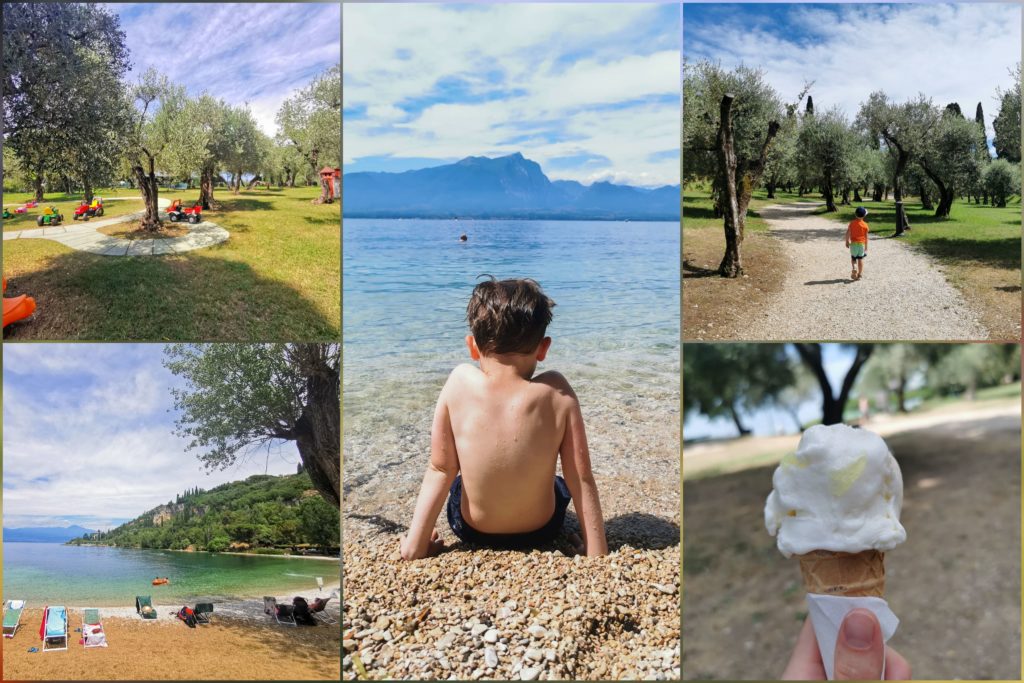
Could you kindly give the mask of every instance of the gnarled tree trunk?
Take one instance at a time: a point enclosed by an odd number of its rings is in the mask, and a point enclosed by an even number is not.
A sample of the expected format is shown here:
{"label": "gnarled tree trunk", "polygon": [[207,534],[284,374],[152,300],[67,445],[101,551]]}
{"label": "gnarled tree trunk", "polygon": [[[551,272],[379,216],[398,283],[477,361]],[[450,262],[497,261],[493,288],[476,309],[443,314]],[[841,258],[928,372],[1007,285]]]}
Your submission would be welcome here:
{"label": "gnarled tree trunk", "polygon": [[160,230],[161,224],[158,206],[158,185],[155,173],[155,161],[153,156],[144,151],[148,161],[148,173],[141,163],[132,164],[132,170],[143,196],[145,211],[141,227],[145,230],[154,232]]}
{"label": "gnarled tree trunk", "polygon": [[206,164],[201,168],[199,202],[203,210],[212,210],[214,205],[214,189],[213,182],[214,168],[212,164]]}
{"label": "gnarled tree trunk", "polygon": [[744,163],[742,169],[736,157],[731,117],[731,111],[734,95],[726,92],[720,104],[720,118],[717,139],[719,162],[719,175],[724,191],[723,202],[725,213],[723,222],[726,242],[726,250],[719,268],[719,274],[724,277],[734,278],[743,273],[740,245],[744,239],[745,217],[753,191],[763,174],[770,145],[781,125],[776,121],[771,121],[758,159],[751,163]]}
{"label": "gnarled tree trunk", "polygon": [[329,503],[340,507],[340,459],[341,455],[340,428],[340,372],[325,360],[322,344],[296,344],[292,352],[296,361],[300,363],[306,378],[307,398],[294,429],[298,449],[305,469],[314,485]]}

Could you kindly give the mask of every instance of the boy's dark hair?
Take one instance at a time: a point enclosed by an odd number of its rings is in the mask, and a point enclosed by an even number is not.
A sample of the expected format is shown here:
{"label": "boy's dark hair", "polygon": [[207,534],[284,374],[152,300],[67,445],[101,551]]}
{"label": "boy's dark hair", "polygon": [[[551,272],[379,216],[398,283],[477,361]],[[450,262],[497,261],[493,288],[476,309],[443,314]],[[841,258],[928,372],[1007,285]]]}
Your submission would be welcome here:
{"label": "boy's dark hair", "polygon": [[552,309],[556,304],[545,295],[538,283],[531,279],[511,279],[498,281],[491,275],[489,280],[479,283],[474,289],[467,307],[466,318],[479,350],[484,354],[527,353],[534,351],[545,336],[546,329],[552,319]]}

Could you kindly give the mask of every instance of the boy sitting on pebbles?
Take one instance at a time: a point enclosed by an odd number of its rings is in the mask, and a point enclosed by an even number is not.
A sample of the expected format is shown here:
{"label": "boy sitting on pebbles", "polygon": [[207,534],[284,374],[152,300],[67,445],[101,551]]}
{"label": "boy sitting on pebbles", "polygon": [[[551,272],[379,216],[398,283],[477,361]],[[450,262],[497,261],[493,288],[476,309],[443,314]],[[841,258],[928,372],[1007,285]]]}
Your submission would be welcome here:
{"label": "boy sitting on pebbles", "polygon": [[[534,376],[537,363],[545,358],[552,339],[545,336],[554,304],[533,279],[497,280],[492,278],[475,286],[466,310],[471,333],[465,339],[471,358],[480,365],[460,364],[451,373],[440,394],[433,419],[430,456],[408,535],[400,541],[401,558],[409,560],[436,555],[445,547],[434,527],[448,492],[447,519],[454,534],[465,543],[500,548],[528,548],[547,543],[561,534],[567,506],[572,499],[584,538],[571,537],[579,552],[592,556],[607,554],[607,543],[598,492],[592,472],[581,408],[574,392],[564,376],[551,370]],[[564,479],[554,475],[560,455]]]}

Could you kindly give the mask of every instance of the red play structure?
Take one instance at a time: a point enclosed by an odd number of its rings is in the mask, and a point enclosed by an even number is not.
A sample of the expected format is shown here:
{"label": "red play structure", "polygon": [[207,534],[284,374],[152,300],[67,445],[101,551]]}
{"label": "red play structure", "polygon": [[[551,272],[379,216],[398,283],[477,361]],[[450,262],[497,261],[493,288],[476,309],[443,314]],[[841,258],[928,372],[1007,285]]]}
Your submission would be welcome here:
{"label": "red play structure", "polygon": [[321,196],[312,202],[318,204],[328,203],[333,203],[336,197],[340,196],[341,168],[325,167],[320,170]]}

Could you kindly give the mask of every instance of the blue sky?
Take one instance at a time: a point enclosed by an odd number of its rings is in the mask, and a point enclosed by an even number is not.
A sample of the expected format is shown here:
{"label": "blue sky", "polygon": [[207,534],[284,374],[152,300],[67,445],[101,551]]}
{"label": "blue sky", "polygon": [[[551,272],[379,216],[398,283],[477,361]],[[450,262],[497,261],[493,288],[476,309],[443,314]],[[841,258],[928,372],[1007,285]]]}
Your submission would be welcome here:
{"label": "blue sky", "polygon": [[743,64],[764,69],[766,80],[779,92],[784,102],[794,101],[806,81],[815,81],[811,91],[817,110],[839,106],[852,120],[861,104],[873,90],[883,90],[895,101],[905,101],[922,92],[940,106],[957,101],[965,113],[973,118],[977,103],[981,101],[992,137],[991,122],[997,113],[996,89],[1012,86],[1009,70],[1021,59],[1021,6],[1010,4],[898,4],[686,4],[683,17],[683,52],[687,62],[708,58],[731,68]]}
{"label": "blue sky", "polygon": [[539,163],[551,178],[590,182],[605,180],[648,186],[679,183],[679,4],[503,4],[487,5],[414,4],[346,4],[344,8],[344,171],[399,171],[451,162],[472,155],[495,156],[519,152]]}
{"label": "blue sky", "polygon": [[293,3],[212,4],[200,3],[106,4],[107,8],[118,15],[126,35],[132,66],[130,77],[133,82],[151,66],[166,74],[172,81],[186,86],[194,96],[204,91],[237,105],[247,103],[264,132],[271,135],[276,131],[275,116],[282,101],[328,68],[337,64],[340,58],[341,10],[339,2],[331,3]]}
{"label": "blue sky", "polygon": [[195,485],[208,488],[255,474],[294,474],[299,458],[293,443],[283,443],[255,453],[246,462],[207,474],[194,452],[186,452],[186,442],[172,434],[176,417],[169,389],[182,383],[162,366],[163,344],[4,344],[3,351],[3,522],[6,527],[83,525],[88,528],[107,529],[174,498],[175,494]]}
{"label": "blue sky", "polygon": [[[729,438],[739,436],[731,417],[710,418],[693,410],[687,417],[684,423],[684,437],[687,441],[704,438]],[[755,435],[772,435],[782,433],[796,433],[796,428],[791,417],[786,412],[773,408],[764,408],[751,413],[741,413],[741,418],[747,428],[752,430]],[[823,344],[822,349],[824,368],[834,389],[839,387],[854,357],[855,349],[835,344]],[[800,405],[797,412],[803,423],[821,418],[821,394],[816,392],[815,396]],[[796,353],[791,347],[787,347],[787,354],[796,359]]]}

